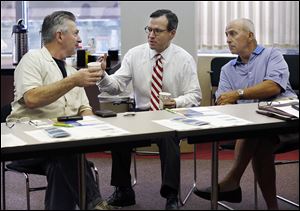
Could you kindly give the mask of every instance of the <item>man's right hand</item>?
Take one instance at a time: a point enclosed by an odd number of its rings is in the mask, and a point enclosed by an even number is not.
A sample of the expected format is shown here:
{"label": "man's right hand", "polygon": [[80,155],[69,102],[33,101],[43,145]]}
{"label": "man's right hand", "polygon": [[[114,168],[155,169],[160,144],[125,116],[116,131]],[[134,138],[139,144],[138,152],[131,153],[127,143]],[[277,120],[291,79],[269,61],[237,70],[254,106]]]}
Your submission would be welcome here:
{"label": "man's right hand", "polygon": [[99,57],[98,61],[101,63],[101,68],[104,72],[105,71],[107,64],[106,60],[107,62],[107,56],[106,52],[103,56]]}
{"label": "man's right hand", "polygon": [[101,80],[105,73],[106,65],[107,55],[105,52],[104,56],[101,56],[97,61],[101,63],[101,68],[97,67],[83,68],[81,69],[76,73],[72,75],[73,79],[75,83],[75,86],[84,87],[95,85],[97,81]]}
{"label": "man's right hand", "polygon": [[103,76],[103,71],[98,68],[99,69],[91,68],[93,69],[82,68],[76,73],[70,76],[71,78],[72,76],[75,84],[75,86],[82,87],[86,87],[95,85],[97,81],[101,80],[102,74]]}

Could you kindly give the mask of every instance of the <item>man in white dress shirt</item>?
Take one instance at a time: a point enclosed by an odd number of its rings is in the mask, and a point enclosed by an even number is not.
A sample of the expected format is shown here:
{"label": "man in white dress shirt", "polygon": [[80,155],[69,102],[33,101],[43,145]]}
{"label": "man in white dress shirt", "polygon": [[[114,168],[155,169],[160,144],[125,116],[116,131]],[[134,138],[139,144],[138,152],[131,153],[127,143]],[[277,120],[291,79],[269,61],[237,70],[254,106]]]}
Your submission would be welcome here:
{"label": "man in white dress shirt", "polygon": [[[156,64],[156,55],[160,54],[162,57],[161,61],[163,70],[162,91],[171,93],[172,99],[164,106],[170,108],[199,106],[201,101],[202,96],[197,74],[197,70],[195,62],[192,56],[180,47],[171,43],[172,39],[175,38],[178,21],[176,14],[169,10],[158,10],[151,14],[149,22],[145,29],[148,36],[148,43],[140,45],[129,50],[124,57],[121,68],[112,75],[107,75],[104,71],[101,80],[97,83],[100,91],[115,95],[124,91],[129,83],[132,82],[136,106],[136,110],[150,110],[152,69]],[[164,139],[156,140],[159,148],[161,162],[162,184],[160,192],[162,197],[167,198],[166,209],[178,209],[178,201],[177,197],[178,193],[180,178],[180,157],[179,140],[172,138]],[[135,204],[135,195],[131,185],[130,165],[131,163],[131,152],[132,146],[120,147],[119,146],[112,150],[112,174],[111,185],[116,186],[115,191],[108,200],[109,205],[122,207]]]}

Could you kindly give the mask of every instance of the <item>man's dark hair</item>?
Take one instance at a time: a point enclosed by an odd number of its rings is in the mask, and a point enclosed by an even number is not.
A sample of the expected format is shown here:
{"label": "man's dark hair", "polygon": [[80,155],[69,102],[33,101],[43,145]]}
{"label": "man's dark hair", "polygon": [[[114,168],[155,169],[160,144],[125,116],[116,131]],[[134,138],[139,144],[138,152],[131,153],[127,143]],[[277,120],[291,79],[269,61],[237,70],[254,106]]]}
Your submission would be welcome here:
{"label": "man's dark hair", "polygon": [[167,27],[168,31],[170,31],[174,29],[176,30],[178,25],[178,19],[175,13],[174,14],[171,10],[161,9],[159,10],[158,10],[154,12],[150,15],[150,18],[157,18],[162,16],[166,16],[166,17],[168,21],[168,25]]}
{"label": "man's dark hair", "polygon": [[66,24],[67,20],[76,21],[76,18],[73,13],[66,11],[57,11],[45,17],[43,22],[41,31],[42,39],[44,44],[48,43],[54,40],[55,38],[55,33],[59,30],[65,32],[69,29],[68,28]]}

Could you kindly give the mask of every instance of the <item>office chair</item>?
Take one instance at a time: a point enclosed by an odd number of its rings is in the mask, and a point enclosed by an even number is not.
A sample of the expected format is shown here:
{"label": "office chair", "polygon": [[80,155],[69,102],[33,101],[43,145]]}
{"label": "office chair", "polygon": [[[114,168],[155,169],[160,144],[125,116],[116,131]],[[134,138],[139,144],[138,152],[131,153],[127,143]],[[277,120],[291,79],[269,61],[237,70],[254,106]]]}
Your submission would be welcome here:
{"label": "office chair", "polygon": [[216,57],[212,59],[211,64],[211,69],[207,72],[210,74],[211,88],[210,86],[211,92],[211,101],[210,105],[214,105],[216,103],[214,103],[216,99],[215,100],[215,95],[214,95],[217,88],[219,84],[220,75],[222,66],[223,66],[229,62],[231,60],[235,58],[233,57]]}
{"label": "office chair", "polygon": [[292,88],[294,90],[298,97],[299,97],[299,54],[295,55],[291,55],[285,54],[283,56],[288,65],[290,74],[289,80]]}
{"label": "office chair", "polygon": [[[295,150],[299,150],[299,133],[297,137],[296,134],[293,134],[294,137],[290,139],[282,140],[279,144],[274,150],[274,155],[280,154],[293,151]],[[258,210],[258,205],[257,186],[257,181],[254,175],[254,209]],[[235,146],[235,141],[231,141],[223,145],[222,143],[220,146],[220,150],[234,150]],[[275,160],[274,165],[275,163],[275,166],[288,164],[292,164],[299,163],[299,160],[297,160],[283,161]],[[281,200],[289,204],[299,208],[299,204],[298,204],[279,195],[275,196]],[[219,202],[218,203],[218,204],[228,209],[229,209],[227,205],[223,203]]]}
{"label": "office chair", "polygon": [[[8,171],[20,174],[23,174],[25,178],[26,190],[26,198],[27,210],[30,210],[30,193],[36,191],[45,190],[47,186],[34,187],[30,187],[29,175],[39,175],[46,176],[46,175],[43,169],[41,169],[39,165],[33,161],[29,161],[27,162],[23,160],[21,160],[21,162],[17,161],[13,161],[8,164],[4,162],[2,162],[2,201],[4,211],[6,208],[5,187],[5,172],[9,172]],[[1,123],[5,121],[7,117],[11,112],[11,105],[9,104],[4,106],[1,109]],[[95,180],[98,187],[99,189],[99,175],[97,167],[95,166],[93,162],[89,161],[88,160],[88,165],[92,168]],[[22,166],[22,161],[23,161],[23,165]]]}
{"label": "office chair", "polygon": [[[47,186],[43,186],[33,187],[30,186],[30,181],[29,179],[30,175],[37,175],[46,176],[44,170],[43,170],[37,165],[25,166],[25,167],[18,164],[19,163],[14,161],[5,165],[5,162],[2,163],[3,167],[4,167],[4,171],[3,177],[5,176],[4,173],[8,171],[24,175],[26,188],[26,198],[27,210],[30,210],[30,193],[33,192],[42,190],[46,190]],[[95,166],[93,162],[89,161],[88,160],[88,165],[92,168],[96,182],[98,189],[99,187],[99,176],[97,167]],[[2,187],[3,191],[3,209],[5,209],[6,202],[5,195],[5,187],[4,182]]]}

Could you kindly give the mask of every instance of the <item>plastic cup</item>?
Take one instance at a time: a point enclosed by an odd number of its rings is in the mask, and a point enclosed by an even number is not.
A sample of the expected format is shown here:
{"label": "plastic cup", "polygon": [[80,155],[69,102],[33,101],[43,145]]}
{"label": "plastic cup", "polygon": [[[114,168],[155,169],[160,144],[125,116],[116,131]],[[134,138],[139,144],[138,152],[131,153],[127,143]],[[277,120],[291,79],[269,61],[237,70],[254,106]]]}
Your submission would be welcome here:
{"label": "plastic cup", "polygon": [[164,103],[165,103],[171,100],[171,93],[165,92],[160,92],[159,95],[159,108],[162,110],[164,107]]}

